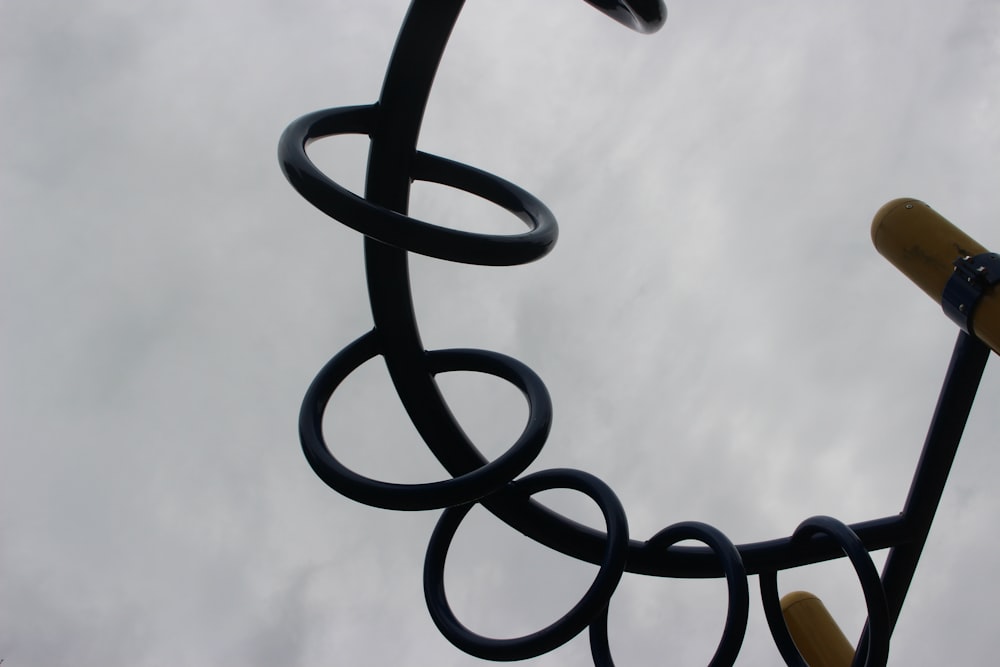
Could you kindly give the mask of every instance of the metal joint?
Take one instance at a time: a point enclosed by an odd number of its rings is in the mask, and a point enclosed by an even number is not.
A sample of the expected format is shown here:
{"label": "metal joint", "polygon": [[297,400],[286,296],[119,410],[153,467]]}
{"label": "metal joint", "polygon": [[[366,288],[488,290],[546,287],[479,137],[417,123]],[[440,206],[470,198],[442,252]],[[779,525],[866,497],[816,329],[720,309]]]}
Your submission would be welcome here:
{"label": "metal joint", "polygon": [[955,270],[947,282],[942,295],[942,307],[947,316],[964,331],[971,333],[971,318],[976,305],[986,290],[1000,282],[1000,253],[983,253],[975,256],[963,256],[954,261]]}

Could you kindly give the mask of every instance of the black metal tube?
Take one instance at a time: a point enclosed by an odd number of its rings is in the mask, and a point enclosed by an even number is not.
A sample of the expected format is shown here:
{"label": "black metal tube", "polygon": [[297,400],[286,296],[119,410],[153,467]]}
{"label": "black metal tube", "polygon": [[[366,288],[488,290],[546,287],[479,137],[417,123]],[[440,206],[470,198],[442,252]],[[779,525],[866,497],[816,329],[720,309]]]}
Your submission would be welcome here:
{"label": "black metal tube", "polygon": [[[406,214],[410,183],[416,170],[418,133],[434,76],[452,29],[464,4],[463,0],[414,0],[404,21],[388,67],[379,102],[375,106],[376,119],[369,127],[371,140],[365,198],[376,205]],[[406,411],[429,448],[451,474],[458,477],[488,464],[461,428],[437,387],[418,331],[410,287],[407,252],[366,237],[365,248],[367,279],[378,347]],[[486,508],[515,529],[549,547],[573,557],[600,564],[606,540],[604,533],[571,521],[531,499],[514,499],[499,493],[481,501]],[[627,571],[658,576],[719,577],[724,575],[711,549],[692,547],[655,548],[639,540],[630,540]],[[841,556],[838,546],[821,534],[804,544],[793,545],[789,537],[737,546],[749,573],[790,568]],[[911,538],[897,516],[851,525],[867,548],[874,550],[889,547]]]}
{"label": "black metal tube", "polygon": [[[436,621],[469,652],[501,660],[525,657],[558,645],[598,619],[623,571],[656,576],[695,578],[726,576],[730,590],[730,615],[714,662],[729,664],[739,651],[747,613],[745,576],[760,574],[765,610],[779,648],[791,665],[799,660],[777,606],[776,572],[848,555],[861,576],[877,644],[870,652],[865,630],[855,660],[884,665],[891,635],[930,529],[989,354],[989,347],[966,333],[960,334],[903,511],[898,515],[846,525],[824,516],[803,524],[792,536],[736,546],[711,526],[678,523],[646,541],[628,539],[623,510],[611,490],[584,472],[549,471],[514,480],[542,449],[551,423],[551,408],[544,384],[530,369],[510,357],[483,350],[425,350],[417,327],[408,266],[408,251],[472,264],[507,265],[533,261],[548,252],[558,236],[554,217],[540,201],[513,184],[481,170],[417,151],[418,136],[436,70],[465,0],[412,0],[394,49],[377,104],[315,112],[289,125],[278,146],[282,167],[293,186],[315,206],[365,235],[365,264],[374,328],[331,359],[308,390],[300,415],[300,436],[307,459],[321,479],[343,494],[370,505],[406,510],[447,508],[429,548],[425,572],[431,572],[428,602]],[[513,641],[484,639],[465,630],[449,611],[439,579],[450,539],[471,503],[477,502],[516,530],[555,551],[602,566],[601,593],[540,634]],[[322,416],[335,389],[352,371],[375,356],[382,356],[403,406],[423,440],[453,478],[427,484],[394,484],[365,478],[342,466],[325,444]],[[436,373],[458,371],[488,372],[517,386],[529,401],[529,424],[507,452],[489,463],[463,431],[436,384]],[[407,216],[411,181],[426,180],[461,188],[507,209],[527,224],[529,232],[514,237],[457,232]],[[306,145],[315,138],[344,133],[368,134],[371,140],[364,200],[331,181],[306,157]],[[554,480],[599,498],[610,528],[605,532],[573,522],[531,498],[541,480]],[[659,27],[665,14],[659,0],[586,0],[619,21],[643,32]],[[593,633],[595,662],[611,663],[605,628]],[[867,552],[891,548],[881,578],[876,574]],[[701,539],[708,547],[676,546],[683,537]]]}
{"label": "black metal tube", "polygon": [[883,568],[882,581],[889,604],[890,620],[894,628],[913,577],[939,503],[989,356],[990,348],[976,338],[960,331],[951,360],[902,514],[913,539],[892,549]]}

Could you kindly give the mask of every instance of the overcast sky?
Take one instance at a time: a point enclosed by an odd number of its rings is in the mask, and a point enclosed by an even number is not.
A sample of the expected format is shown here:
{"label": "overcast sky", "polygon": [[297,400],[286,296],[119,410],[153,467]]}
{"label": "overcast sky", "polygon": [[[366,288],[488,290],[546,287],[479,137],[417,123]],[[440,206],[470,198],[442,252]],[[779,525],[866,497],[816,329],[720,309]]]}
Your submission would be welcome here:
{"label": "overcast sky", "polygon": [[[438,513],[393,513],[356,505],[327,488],[308,468],[295,434],[299,400],[315,373],[334,352],[370,328],[359,235],[313,209],[283,180],[274,154],[284,125],[313,109],[374,102],[407,0],[135,3],[37,0],[0,3],[0,322],[3,330],[0,486],[0,656],[9,667],[68,665],[479,665],[439,636],[425,608],[420,577],[424,548]],[[922,198],[989,248],[1000,249],[1000,4],[990,0],[844,0],[833,2],[675,0],[663,31],[649,37],[632,33],[578,0],[469,0],[449,45],[428,108],[420,148],[495,172],[541,197],[560,219],[560,240],[550,256],[522,268],[481,268],[413,258],[415,301],[425,346],[490,348],[527,362],[547,383],[555,405],[554,431],[532,470],[572,466],[599,475],[619,494],[637,540],[679,520],[708,520],[739,543],[785,536],[805,517],[823,512],[851,523],[900,511],[957,331],[936,305],[876,253],[869,239],[869,220],[883,202],[902,195]],[[927,548],[892,642],[891,665],[990,664],[996,656],[995,616],[1000,414],[1000,370],[993,354]],[[531,545],[478,508],[461,527],[448,563],[448,590],[460,619],[477,631],[500,636],[529,633],[560,616],[582,594],[595,570]],[[611,646],[619,665],[707,664],[726,618],[723,582],[649,580],[628,575],[611,603]],[[352,374],[330,406],[326,433],[338,457],[366,474],[392,481],[431,481],[444,475],[408,424],[380,361]],[[467,433],[491,456],[502,452],[522,428],[526,409],[517,391],[499,381],[446,373],[440,381]],[[820,594],[853,640],[864,620],[862,593],[846,560],[780,574],[782,592],[804,588]],[[416,187],[411,211],[423,219],[466,229],[515,232],[520,224],[491,206],[437,186]],[[361,191],[367,139],[350,136],[316,144],[311,153],[331,176]],[[778,665],[752,579],[750,623],[740,665]],[[538,497],[598,526],[599,512],[568,493],[550,492]],[[530,665],[587,664],[586,635]]]}

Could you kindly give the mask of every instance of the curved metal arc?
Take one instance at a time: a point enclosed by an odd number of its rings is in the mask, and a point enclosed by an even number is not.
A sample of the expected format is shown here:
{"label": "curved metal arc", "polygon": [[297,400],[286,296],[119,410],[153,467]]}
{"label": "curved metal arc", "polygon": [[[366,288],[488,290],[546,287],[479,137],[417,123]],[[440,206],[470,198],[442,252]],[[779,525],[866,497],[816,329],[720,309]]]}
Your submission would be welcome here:
{"label": "curved metal arc", "polygon": [[660,29],[666,20],[667,10],[662,0],[585,0],[590,4],[625,26],[642,33],[653,33]]}
{"label": "curved metal arc", "polygon": [[[604,533],[566,518],[532,499],[516,499],[488,496],[481,501],[484,507],[500,519],[532,539],[570,557],[598,564],[604,541]],[[843,553],[837,543],[828,536],[817,534],[804,541],[788,537],[736,545],[748,574],[787,569],[842,557]],[[643,575],[691,578],[712,578],[724,576],[715,554],[710,548],[672,546],[664,551],[647,543],[630,539],[627,571]],[[901,516],[892,516],[850,525],[869,550],[886,548],[910,541],[912,537]]]}
{"label": "curved metal arc", "polygon": [[[415,146],[420,123],[436,68],[463,2],[455,0],[446,3],[417,0],[411,6],[392,57],[379,104],[345,109],[340,121],[345,124],[333,128],[331,118],[313,114],[298,121],[312,124],[308,133],[289,129],[282,144],[285,153],[304,149],[304,143],[291,143],[289,137],[340,131],[368,132],[372,138],[366,198],[379,206],[394,206],[405,214],[411,172],[429,169],[425,161],[421,168]],[[464,475],[488,464],[454,419],[428,368],[415,317],[410,289],[406,252],[368,238],[365,243],[370,299],[380,348],[393,381],[414,424],[437,457],[454,476]],[[530,499],[520,506],[505,507],[503,501],[488,499],[483,503],[498,517],[542,543],[574,557],[596,562],[602,549],[604,534],[574,523]],[[644,543],[633,541],[630,545],[629,571],[662,576],[721,576],[710,549],[672,548],[666,556],[651,552]],[[832,545],[820,546],[805,560],[787,538],[739,546],[750,573],[773,567],[780,569],[837,555]],[[884,524],[872,531],[872,546],[891,546],[884,536]],[[896,534],[898,526],[892,525],[889,530]]]}
{"label": "curved metal arc", "polygon": [[584,493],[597,503],[604,517],[608,531],[597,575],[580,600],[559,619],[542,629],[521,637],[505,639],[486,637],[468,629],[455,616],[447,600],[444,585],[445,560],[452,540],[461,522],[473,505],[450,507],[443,512],[432,534],[425,557],[424,578],[425,598],[434,623],[446,638],[463,651],[487,660],[520,660],[539,656],[564,644],[582,632],[607,605],[619,582],[625,566],[628,529],[625,511],[617,497],[604,482],[590,473],[569,469],[551,469],[534,473],[510,484],[501,494],[528,496],[552,488],[566,488]]}
{"label": "curved metal arc", "polygon": [[[689,521],[671,525],[657,533],[646,542],[651,546],[664,550],[683,540],[695,539],[706,544],[717,560],[727,581],[728,595],[728,610],[722,636],[709,663],[709,667],[731,667],[736,661],[743,643],[749,614],[749,597],[747,575],[739,552],[733,543],[718,529],[702,522]],[[608,640],[608,624],[609,604],[590,624],[590,644],[595,667],[615,667]]]}
{"label": "curved metal arc", "polygon": [[301,195],[324,213],[372,239],[393,247],[449,261],[486,265],[514,265],[536,260],[551,250],[558,236],[557,222],[551,212],[540,200],[516,185],[482,170],[434,155],[417,152],[411,166],[411,179],[435,182],[463,190],[500,206],[524,222],[530,230],[520,234],[489,234],[461,231],[418,220],[374,203],[351,192],[325,175],[309,158],[305,147],[315,139],[345,134],[368,134],[375,123],[377,105],[337,108],[311,113],[290,124],[279,141],[279,161],[288,180]]}
{"label": "curved metal arc", "polygon": [[[408,250],[450,260],[486,264],[515,264],[541,257],[555,241],[555,221],[543,204],[512,184],[479,170],[416,151],[417,138],[434,75],[464,0],[413,0],[396,44],[378,104],[312,113],[289,126],[279,143],[283,169],[297,190],[321,209],[365,234],[365,259],[374,330],[343,350],[317,377],[305,400],[299,428],[309,462],[324,481],[361,502],[399,509],[424,509],[480,501],[494,515],[529,537],[566,555],[601,565],[611,541],[626,540],[622,567],[634,573],[676,577],[731,577],[731,567],[719,563],[719,549],[655,545],[605,534],[567,519],[524,494],[505,492],[536,476],[510,482],[528,464],[520,457],[517,466],[508,465],[515,448],[491,463],[482,456],[454,418],[434,379],[437,373],[460,369],[487,372],[491,352],[448,350],[425,352],[417,327],[408,271]],[[731,549],[747,574],[761,574],[761,586],[776,589],[776,571],[848,555],[861,575],[870,612],[885,607],[885,591],[890,592],[888,616],[879,611],[871,617],[879,645],[872,648],[865,636],[861,644],[869,663],[877,664],[887,650],[887,639],[919,554],[936,503],[913,503],[932,507],[924,526],[909,497],[903,515],[850,525],[800,525],[792,537],[740,545]],[[414,426],[454,479],[427,485],[391,485],[362,477],[325,459],[321,417],[331,393],[353,369],[380,354]],[[527,234],[502,237],[462,233],[407,217],[410,180],[416,178],[460,187],[509,209],[533,230]],[[323,134],[362,133],[372,137],[364,200],[319,174],[304,152],[309,141]],[[657,0],[586,0],[619,21],[643,31],[656,25]],[[903,545],[887,563],[882,604],[870,597],[873,566],[859,566],[860,552]],[[533,410],[545,388],[508,359],[495,374],[520,386]],[[536,421],[530,450],[542,448],[551,414]],[[775,641],[792,664],[787,642],[776,632]],[[960,438],[961,430],[943,420],[944,430]],[[458,354],[464,361],[453,369],[446,361]],[[774,604],[765,602],[769,623],[774,615]],[[914,489],[925,485],[915,476]],[[929,469],[922,460],[917,473]]]}
{"label": "curved metal arc", "polygon": [[373,129],[366,180],[365,198],[376,204],[405,214],[407,210],[411,164],[416,154],[417,141],[432,84],[452,30],[464,5],[464,0],[413,0],[401,27],[387,69],[379,99],[377,119]]}
{"label": "curved metal arc", "polygon": [[[868,550],[850,527],[829,516],[815,516],[801,522],[793,535],[793,540],[801,541],[821,533],[827,535],[836,542],[853,565],[862,588],[868,614],[866,630],[869,640],[861,643],[852,662],[852,667],[884,667],[888,661],[889,642],[892,630],[887,599],[879,575]],[[761,573],[759,580],[765,615],[775,643],[789,667],[808,667],[791,637],[782,613],[778,593],[776,571]]]}
{"label": "curved metal arc", "polygon": [[469,503],[500,490],[531,464],[544,446],[552,420],[552,406],[546,387],[532,370],[518,361],[495,352],[469,349],[438,350],[427,355],[427,364],[433,374],[461,370],[490,374],[508,381],[520,390],[528,401],[529,413],[523,432],[507,451],[492,461],[463,475],[436,482],[409,484],[383,482],[360,475],[342,464],[328,448],[323,432],[324,413],[331,397],[340,384],[355,370],[378,354],[378,341],[373,331],[362,336],[339,353],[325,365],[308,389],[300,411],[299,434],[305,456],[316,474],[329,486],[343,495],[370,506],[400,510],[426,510]]}
{"label": "curved metal arc", "polygon": [[[424,362],[424,351],[416,325],[405,252],[366,238],[365,247],[370,301],[382,352],[392,380],[411,420],[434,454],[453,476],[461,476],[487,464],[455,419]],[[444,2],[415,0],[406,18],[392,56],[378,106],[379,121],[373,126],[366,198],[375,203],[405,211],[420,122],[433,78],[449,35],[463,4],[460,0]],[[529,498],[514,502],[485,497],[483,505],[502,520],[536,540],[570,556],[598,564],[603,549],[604,534],[571,521]],[[639,541],[630,541],[628,571],[665,576],[722,576],[710,549],[673,548],[666,558]],[[804,562],[787,538],[738,547],[750,573],[769,568],[777,561],[779,569]],[[820,539],[811,554],[812,559],[837,558],[838,549]],[[873,541],[882,542],[881,534],[873,536]]]}
{"label": "curved metal arc", "polygon": [[[378,105],[378,119],[372,131],[364,198],[375,204],[405,214],[408,207],[410,180],[420,126],[432,83],[452,29],[464,4],[464,0],[413,0],[399,33],[386,73]],[[413,424],[438,459],[444,451],[453,450],[459,460],[448,471],[454,476],[465,474],[485,464],[485,458],[480,454],[455,420],[424,361],[424,349],[415,318],[406,251],[365,238],[365,261],[370,304],[382,354],[392,381]]]}

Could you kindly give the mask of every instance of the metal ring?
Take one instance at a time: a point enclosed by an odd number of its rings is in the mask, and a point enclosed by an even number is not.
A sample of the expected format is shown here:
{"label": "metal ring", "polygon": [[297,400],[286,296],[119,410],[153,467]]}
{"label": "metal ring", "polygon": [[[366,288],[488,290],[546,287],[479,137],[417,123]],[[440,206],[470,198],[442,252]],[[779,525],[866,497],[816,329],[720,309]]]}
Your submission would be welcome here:
{"label": "metal ring", "polygon": [[581,471],[568,469],[551,469],[532,474],[512,483],[501,495],[517,494],[526,497],[547,489],[564,488],[580,491],[595,501],[601,509],[607,528],[603,559],[596,577],[582,598],[562,617],[543,629],[522,637],[503,639],[485,637],[466,628],[455,616],[448,602],[444,586],[444,569],[447,552],[458,527],[473,505],[447,508],[443,513],[432,534],[425,559],[424,574],[424,588],[427,605],[434,622],[443,635],[457,647],[467,653],[486,660],[505,661],[521,660],[541,655],[566,643],[586,628],[608,603],[623,573],[627,554],[628,536],[627,519],[622,505],[611,489],[597,477]]}
{"label": "metal ring", "polygon": [[[878,572],[865,546],[850,527],[836,519],[826,516],[815,516],[800,523],[793,534],[793,540],[804,541],[818,533],[826,534],[837,543],[853,565],[862,587],[868,614],[868,642],[863,667],[882,667],[887,664],[891,629],[887,600]],[[762,602],[774,641],[789,667],[808,667],[795,645],[789,633],[780,608],[776,572],[770,571],[759,574]],[[860,657],[856,654],[852,664],[857,664]]]}
{"label": "metal ring", "polygon": [[[701,522],[689,521],[672,525],[658,532],[646,542],[651,546],[666,549],[682,541],[691,539],[699,541],[709,546],[719,559],[727,581],[729,604],[722,637],[708,667],[725,667],[735,664],[745,636],[749,612],[749,597],[747,577],[740,553],[731,540],[717,528]],[[609,645],[607,627],[609,606],[590,624],[590,640],[592,656],[596,667],[614,667]]]}
{"label": "metal ring", "polygon": [[435,225],[377,205],[349,191],[325,175],[306,154],[306,145],[319,138],[345,134],[370,134],[377,119],[378,106],[367,105],[324,110],[305,115],[288,125],[279,142],[279,159],[287,179],[300,194],[323,212],[349,227],[380,242],[412,252],[453,262],[495,266],[524,264],[540,258],[549,252],[557,240],[558,228],[554,215],[540,200],[515,184],[476,168],[440,157],[420,152],[414,153],[410,175],[413,179],[439,183],[465,191],[503,207],[527,224],[530,230],[521,234],[501,235],[466,232]]}
{"label": "metal ring", "polygon": [[307,391],[300,412],[299,433],[306,458],[317,475],[334,490],[361,503],[386,509],[409,510],[439,509],[448,506],[473,502],[495,492],[523,471],[534,460],[546,442],[552,419],[551,400],[542,381],[530,368],[514,359],[494,352],[461,349],[432,351],[426,354],[430,373],[464,370],[486,373],[506,380],[520,389],[527,399],[529,414],[524,430],[512,446],[498,458],[470,472],[448,480],[419,484],[398,484],[373,480],[348,469],[333,456],[326,444],[322,428],[323,415],[334,391],[355,369],[378,354],[377,340],[374,331],[362,336],[342,350],[322,368]]}

